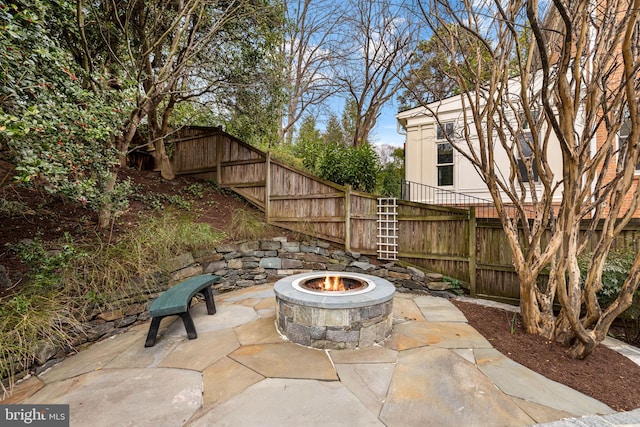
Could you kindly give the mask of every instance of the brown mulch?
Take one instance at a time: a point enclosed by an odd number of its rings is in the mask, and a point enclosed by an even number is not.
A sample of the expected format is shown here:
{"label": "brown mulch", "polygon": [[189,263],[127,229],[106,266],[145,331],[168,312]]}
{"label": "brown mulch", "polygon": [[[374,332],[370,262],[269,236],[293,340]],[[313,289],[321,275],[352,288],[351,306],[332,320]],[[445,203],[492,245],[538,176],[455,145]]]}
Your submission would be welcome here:
{"label": "brown mulch", "polygon": [[573,359],[566,355],[566,348],[558,343],[548,341],[542,337],[525,333],[518,314],[515,318],[515,326],[512,331],[515,313],[500,309],[477,304],[453,300],[452,302],[464,313],[470,325],[480,332],[496,349],[511,359],[550,379],[568,386],[600,401],[619,411],[633,410],[640,407],[640,367],[632,361],[616,352],[601,345],[597,347],[593,353],[584,360]]}

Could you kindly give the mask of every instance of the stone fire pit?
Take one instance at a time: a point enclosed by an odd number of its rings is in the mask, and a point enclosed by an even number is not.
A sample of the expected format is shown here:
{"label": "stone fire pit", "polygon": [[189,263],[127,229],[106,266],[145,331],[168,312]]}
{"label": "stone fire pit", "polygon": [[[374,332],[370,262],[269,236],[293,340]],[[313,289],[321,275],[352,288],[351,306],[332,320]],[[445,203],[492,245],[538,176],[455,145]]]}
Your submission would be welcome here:
{"label": "stone fire pit", "polygon": [[[322,349],[348,349],[371,346],[386,339],[392,333],[392,312],[395,287],[385,279],[364,274],[340,272],[315,272],[293,275],[279,280],[274,287],[276,298],[276,325],[279,332],[295,343]],[[345,290],[336,291],[317,290],[316,279],[322,280],[327,276],[340,276],[347,285]]]}

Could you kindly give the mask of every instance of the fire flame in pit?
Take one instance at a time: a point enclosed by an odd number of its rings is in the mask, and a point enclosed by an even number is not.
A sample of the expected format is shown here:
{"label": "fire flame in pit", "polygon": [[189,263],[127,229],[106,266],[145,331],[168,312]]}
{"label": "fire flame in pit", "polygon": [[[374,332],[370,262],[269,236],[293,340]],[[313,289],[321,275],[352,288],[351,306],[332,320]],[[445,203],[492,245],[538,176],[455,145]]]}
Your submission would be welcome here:
{"label": "fire flame in pit", "polygon": [[336,276],[330,277],[332,276],[325,276],[324,281],[319,283],[319,289],[326,291],[345,291],[345,286],[344,282],[341,277]]}
{"label": "fire flame in pit", "polygon": [[365,288],[368,286],[364,281],[351,277],[346,277],[339,274],[334,276],[316,276],[301,282],[300,286],[309,290],[323,292],[350,292],[357,289]]}

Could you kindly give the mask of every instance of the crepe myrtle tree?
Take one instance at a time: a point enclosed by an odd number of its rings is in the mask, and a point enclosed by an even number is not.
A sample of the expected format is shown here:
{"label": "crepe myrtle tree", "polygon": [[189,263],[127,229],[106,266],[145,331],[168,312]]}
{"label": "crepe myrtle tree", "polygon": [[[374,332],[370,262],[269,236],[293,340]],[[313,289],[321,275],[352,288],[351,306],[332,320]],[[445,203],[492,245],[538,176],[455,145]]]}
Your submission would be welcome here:
{"label": "crepe myrtle tree", "polygon": [[[477,170],[490,192],[513,255],[513,265],[519,278],[522,316],[526,331],[569,345],[568,353],[575,358],[586,358],[606,336],[613,321],[630,306],[640,280],[640,254],[637,255],[618,294],[605,307],[599,304],[597,294],[603,288],[602,275],[606,259],[616,237],[638,210],[640,194],[637,176],[640,128],[639,29],[640,0],[593,1],[589,0],[553,0],[544,8],[535,0],[495,0],[450,2],[442,0],[425,0],[418,3],[420,15],[450,54],[446,72],[455,79],[462,106],[461,116],[452,130],[440,125],[453,148]],[[589,254],[589,262],[581,276],[578,257]],[[439,103],[423,105],[437,120]],[[562,158],[559,167],[552,168],[551,152]],[[499,168],[498,156],[509,163],[509,170]],[[467,53],[460,55],[460,40],[464,40]],[[559,314],[554,313],[554,302],[560,305]],[[458,30],[464,30],[465,38],[458,37]],[[525,32],[531,34],[530,40],[521,36]]]}

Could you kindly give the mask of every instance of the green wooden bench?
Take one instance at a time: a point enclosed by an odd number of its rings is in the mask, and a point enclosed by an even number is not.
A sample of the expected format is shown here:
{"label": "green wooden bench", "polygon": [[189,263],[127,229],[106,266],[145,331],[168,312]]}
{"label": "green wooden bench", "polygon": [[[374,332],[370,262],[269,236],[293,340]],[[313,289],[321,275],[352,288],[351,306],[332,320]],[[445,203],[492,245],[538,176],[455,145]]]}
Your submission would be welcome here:
{"label": "green wooden bench", "polygon": [[193,320],[189,312],[189,305],[191,300],[197,293],[201,293],[204,297],[209,315],[215,314],[216,310],[211,285],[220,282],[220,276],[206,274],[193,277],[186,280],[175,285],[164,292],[152,302],[149,313],[152,320],[144,347],[151,347],[155,345],[156,338],[161,320],[165,317],[173,315],[179,315],[182,319],[189,339],[193,339],[197,338],[197,334]]}

